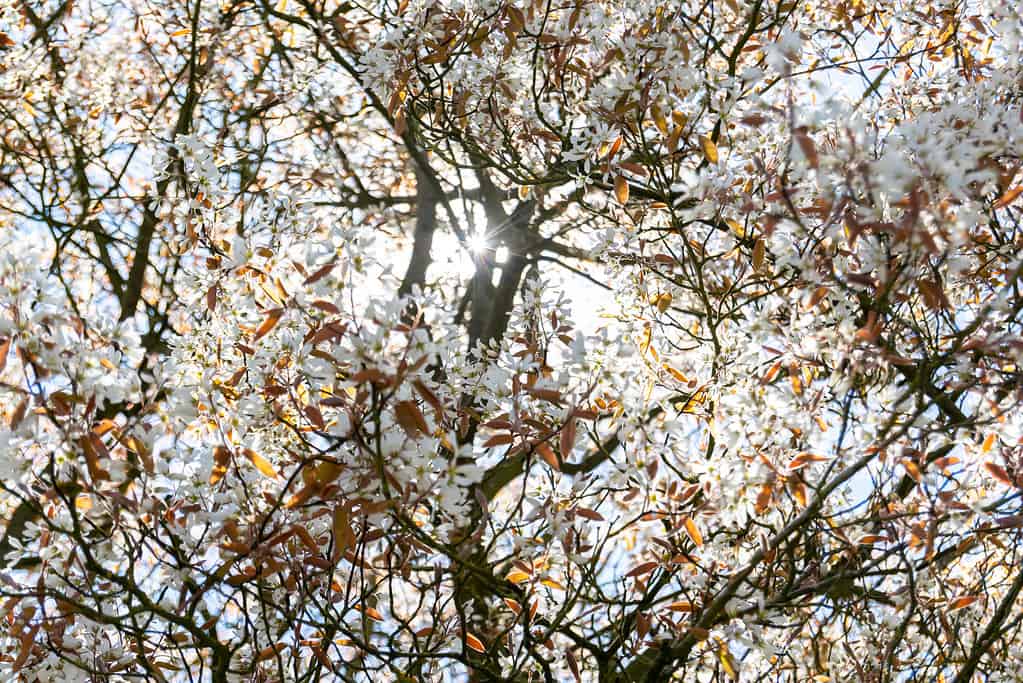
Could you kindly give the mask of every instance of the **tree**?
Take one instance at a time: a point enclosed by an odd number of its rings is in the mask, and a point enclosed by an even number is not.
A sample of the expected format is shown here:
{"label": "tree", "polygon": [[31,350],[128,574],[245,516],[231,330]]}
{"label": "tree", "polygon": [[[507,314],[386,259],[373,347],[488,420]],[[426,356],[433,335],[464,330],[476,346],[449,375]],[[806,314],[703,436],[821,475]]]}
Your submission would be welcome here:
{"label": "tree", "polygon": [[1023,652],[1021,328],[1023,93],[1023,16],[1012,2],[971,3],[538,1],[133,0],[0,0],[0,353],[3,609],[0,667],[11,680],[780,681],[1019,680]]}

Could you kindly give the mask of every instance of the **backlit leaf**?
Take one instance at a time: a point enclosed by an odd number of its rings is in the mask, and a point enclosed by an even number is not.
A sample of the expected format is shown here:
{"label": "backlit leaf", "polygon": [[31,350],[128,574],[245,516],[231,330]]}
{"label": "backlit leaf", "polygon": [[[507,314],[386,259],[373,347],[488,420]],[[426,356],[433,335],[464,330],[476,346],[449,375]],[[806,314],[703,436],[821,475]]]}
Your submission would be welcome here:
{"label": "backlit leaf", "polygon": [[651,561],[640,564],[628,572],[625,576],[628,578],[640,576],[654,571],[659,565],[659,563],[655,561]]}
{"label": "backlit leaf", "polygon": [[1009,189],[993,204],[993,208],[998,209],[1005,208],[1014,202],[1023,192],[1023,184],[1012,187]]}
{"label": "backlit leaf", "polygon": [[255,331],[253,337],[253,341],[257,341],[263,337],[273,329],[278,324],[284,313],[284,308],[277,308],[268,311],[264,320]]}
{"label": "backlit leaf", "polygon": [[230,452],[225,446],[216,446],[213,452],[214,466],[208,482],[212,485],[215,485],[223,478],[227,471],[230,461]]}
{"label": "backlit leaf", "polygon": [[560,463],[557,456],[552,448],[545,442],[536,443],[535,450],[546,463],[553,469],[560,472]]}
{"label": "backlit leaf", "polygon": [[577,432],[576,425],[577,421],[575,417],[570,417],[565,423],[562,429],[560,437],[559,446],[560,453],[563,460],[567,461],[573,450],[575,445]]}
{"label": "backlit leaf", "polygon": [[686,612],[686,613],[694,611],[694,607],[691,602],[685,601],[679,601],[669,604],[667,607],[668,610],[678,612]]}
{"label": "backlit leaf", "polygon": [[1012,486],[1016,485],[1004,467],[992,462],[985,462],[984,466],[990,474],[1003,483]]}
{"label": "backlit leaf", "polygon": [[968,596],[963,596],[953,599],[949,604],[949,610],[952,611],[958,610],[966,607],[980,600],[982,596],[978,595],[966,595]]}
{"label": "backlit leaf", "polygon": [[739,681],[738,663],[726,644],[722,643],[718,650],[718,655],[722,668],[729,677],[734,681]]}
{"label": "backlit leaf", "polygon": [[466,645],[471,649],[479,653],[485,653],[486,649],[482,641],[477,637],[470,633],[466,633]]}
{"label": "backlit leaf", "polygon": [[712,138],[702,135],[699,138],[700,145],[704,156],[707,161],[712,164],[717,164],[719,157],[718,149]]}
{"label": "backlit leaf", "polygon": [[620,204],[625,205],[629,199],[630,192],[628,183],[624,176],[619,175],[615,177],[614,186],[615,197]]}
{"label": "backlit leaf", "polygon": [[686,517],[684,520],[684,526],[687,534],[696,546],[702,546],[704,541],[701,533],[694,520],[690,517]]}
{"label": "backlit leaf", "polygon": [[277,478],[278,474],[276,470],[270,462],[252,449],[246,448],[241,451],[244,456],[264,475],[271,478]]}
{"label": "backlit leaf", "polygon": [[530,580],[530,575],[520,570],[512,570],[506,577],[507,580],[512,583],[519,584],[524,583]]}

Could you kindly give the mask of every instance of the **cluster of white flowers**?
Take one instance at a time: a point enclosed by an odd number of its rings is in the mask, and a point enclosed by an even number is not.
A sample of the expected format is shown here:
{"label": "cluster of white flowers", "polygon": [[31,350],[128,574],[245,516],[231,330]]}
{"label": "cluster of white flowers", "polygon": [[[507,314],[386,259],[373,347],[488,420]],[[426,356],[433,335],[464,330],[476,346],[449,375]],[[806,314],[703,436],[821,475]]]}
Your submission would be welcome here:
{"label": "cluster of white flowers", "polygon": [[[87,3],[64,3],[51,20],[0,0],[0,510],[6,520],[0,674],[42,680],[250,676],[451,680],[500,667],[507,680],[648,680],[950,678],[969,661],[994,680],[1018,676],[1018,593],[1018,492],[1023,486],[1023,413],[1020,409],[1023,119],[1020,112],[1020,9],[994,0],[953,9],[910,5],[713,3],[414,1],[366,9],[346,3]],[[429,232],[434,263],[410,285],[401,278]],[[474,337],[488,306],[502,308],[496,338]],[[971,655],[986,631],[999,634],[998,658]],[[509,208],[516,195],[533,218],[524,226]],[[480,231],[477,220],[514,216]]]}

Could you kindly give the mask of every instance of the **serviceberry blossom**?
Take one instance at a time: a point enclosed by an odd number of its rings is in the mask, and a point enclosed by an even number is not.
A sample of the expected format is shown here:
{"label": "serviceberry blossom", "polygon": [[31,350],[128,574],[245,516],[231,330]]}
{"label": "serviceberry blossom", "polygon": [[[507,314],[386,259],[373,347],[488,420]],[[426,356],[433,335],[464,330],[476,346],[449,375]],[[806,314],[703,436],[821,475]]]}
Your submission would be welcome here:
{"label": "serviceberry blossom", "polygon": [[733,2],[410,0],[378,3],[290,0],[0,1],[0,677],[14,681],[577,681],[754,681],[1023,680],[1021,543],[1023,262],[1023,15],[1014,3]]}

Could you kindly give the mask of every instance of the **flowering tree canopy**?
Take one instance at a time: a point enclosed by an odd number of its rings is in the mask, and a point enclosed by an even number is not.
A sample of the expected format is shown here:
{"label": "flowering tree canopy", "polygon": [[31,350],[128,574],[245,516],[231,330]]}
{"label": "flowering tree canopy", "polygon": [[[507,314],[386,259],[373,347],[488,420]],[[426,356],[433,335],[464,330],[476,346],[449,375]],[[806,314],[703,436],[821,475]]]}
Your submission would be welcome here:
{"label": "flowering tree canopy", "polygon": [[701,0],[0,0],[0,676],[11,681],[522,681],[1023,681],[1023,293],[1023,11],[1015,1]]}

